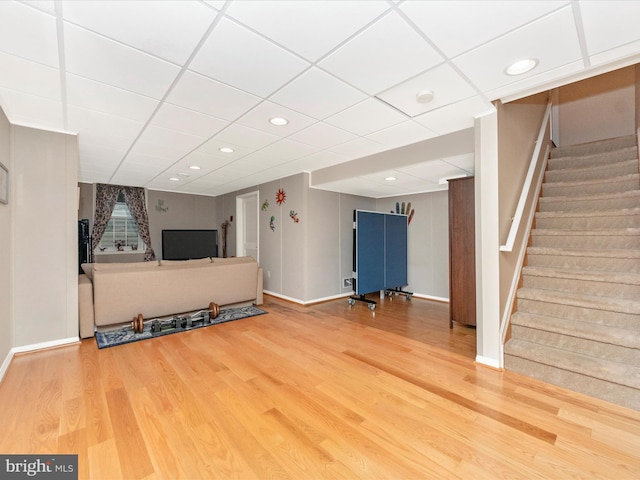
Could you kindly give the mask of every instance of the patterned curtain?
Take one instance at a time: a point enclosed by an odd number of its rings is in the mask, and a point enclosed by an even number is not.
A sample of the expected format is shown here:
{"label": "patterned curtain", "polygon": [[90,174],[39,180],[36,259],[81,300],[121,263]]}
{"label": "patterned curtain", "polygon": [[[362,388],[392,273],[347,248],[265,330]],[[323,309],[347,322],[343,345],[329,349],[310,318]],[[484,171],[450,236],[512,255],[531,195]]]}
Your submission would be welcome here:
{"label": "patterned curtain", "polygon": [[95,251],[101,240],[111,216],[119,194],[122,187],[118,186],[102,184],[96,184],[96,208],[93,228],[92,247],[92,251]]}
{"label": "patterned curtain", "polygon": [[118,187],[123,191],[125,200],[133,218],[134,218],[138,228],[138,233],[146,245],[144,261],[150,261],[155,260],[155,253],[151,246],[151,242],[150,235],[148,217],[146,206],[144,189],[140,187]]}

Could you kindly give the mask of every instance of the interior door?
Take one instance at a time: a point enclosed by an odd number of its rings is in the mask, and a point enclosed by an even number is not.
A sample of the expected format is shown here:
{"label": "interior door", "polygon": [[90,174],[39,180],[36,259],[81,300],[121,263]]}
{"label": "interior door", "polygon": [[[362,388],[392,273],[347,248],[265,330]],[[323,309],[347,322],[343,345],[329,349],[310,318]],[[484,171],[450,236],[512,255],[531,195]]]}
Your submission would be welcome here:
{"label": "interior door", "polygon": [[237,229],[238,227],[237,236],[236,251],[238,256],[250,256],[259,261],[259,228],[258,221],[259,217],[258,213],[259,195],[258,191],[245,194],[237,197],[236,206],[236,216],[238,220]]}

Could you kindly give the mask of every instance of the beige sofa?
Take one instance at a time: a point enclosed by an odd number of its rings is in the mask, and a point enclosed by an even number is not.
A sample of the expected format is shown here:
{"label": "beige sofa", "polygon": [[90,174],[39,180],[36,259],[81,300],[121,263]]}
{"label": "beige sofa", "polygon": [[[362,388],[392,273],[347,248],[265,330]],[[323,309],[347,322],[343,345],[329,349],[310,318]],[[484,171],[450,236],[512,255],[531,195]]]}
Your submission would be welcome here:
{"label": "beige sofa", "polygon": [[81,338],[93,337],[95,329],[130,323],[133,317],[141,314],[147,319],[194,311],[206,307],[213,301],[221,306],[248,304],[262,305],[263,299],[262,289],[263,285],[262,269],[252,257],[223,258],[180,261],[163,261],[127,263],[106,263],[86,264],[82,266],[84,273],[79,276],[79,317]]}

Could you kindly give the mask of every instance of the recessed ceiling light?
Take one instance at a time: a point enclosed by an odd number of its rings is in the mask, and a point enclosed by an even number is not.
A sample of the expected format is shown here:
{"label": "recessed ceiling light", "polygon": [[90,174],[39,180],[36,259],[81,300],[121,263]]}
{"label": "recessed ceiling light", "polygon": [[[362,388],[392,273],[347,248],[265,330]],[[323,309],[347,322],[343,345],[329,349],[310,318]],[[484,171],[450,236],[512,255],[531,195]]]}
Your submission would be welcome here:
{"label": "recessed ceiling light", "polygon": [[269,120],[269,121],[272,125],[279,126],[283,126],[288,124],[289,122],[286,118],[280,117],[274,117]]}
{"label": "recessed ceiling light", "polygon": [[181,180],[177,177],[170,177],[169,180],[172,181],[179,181]]}
{"label": "recessed ceiling light", "polygon": [[189,168],[193,170],[199,170],[202,168],[199,166],[195,165],[191,165]]}
{"label": "recessed ceiling light", "polygon": [[385,181],[396,181],[397,179],[397,177],[391,176],[385,178]]}
{"label": "recessed ceiling light", "polygon": [[434,95],[433,91],[429,90],[423,90],[419,92],[418,92],[416,96],[416,100],[420,103],[428,103],[432,101],[434,97]]}
{"label": "recessed ceiling light", "polygon": [[234,151],[234,149],[230,147],[220,147],[219,150],[220,151],[224,153],[233,153]]}
{"label": "recessed ceiling light", "polygon": [[505,69],[505,73],[512,76],[516,75],[520,75],[528,72],[535,68],[538,64],[538,59],[528,58],[517,61],[513,63]]}

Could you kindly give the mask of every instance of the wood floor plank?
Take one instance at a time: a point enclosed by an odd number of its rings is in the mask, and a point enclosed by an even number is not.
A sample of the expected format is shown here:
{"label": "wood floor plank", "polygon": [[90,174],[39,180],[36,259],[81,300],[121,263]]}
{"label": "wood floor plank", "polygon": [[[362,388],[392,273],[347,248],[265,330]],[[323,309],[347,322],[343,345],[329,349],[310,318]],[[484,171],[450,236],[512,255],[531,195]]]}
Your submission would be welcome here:
{"label": "wood floor plank", "polygon": [[0,453],[78,453],[80,478],[104,479],[379,479],[383,480],[428,479],[634,479],[640,478],[640,413],[512,373],[486,368],[475,363],[475,329],[456,325],[450,330],[447,304],[401,297],[378,299],[375,311],[340,299],[306,307],[267,296],[262,307],[268,314],[98,351],[94,338],[66,347],[15,356],[0,386],[0,430],[12,435],[0,435]]}

